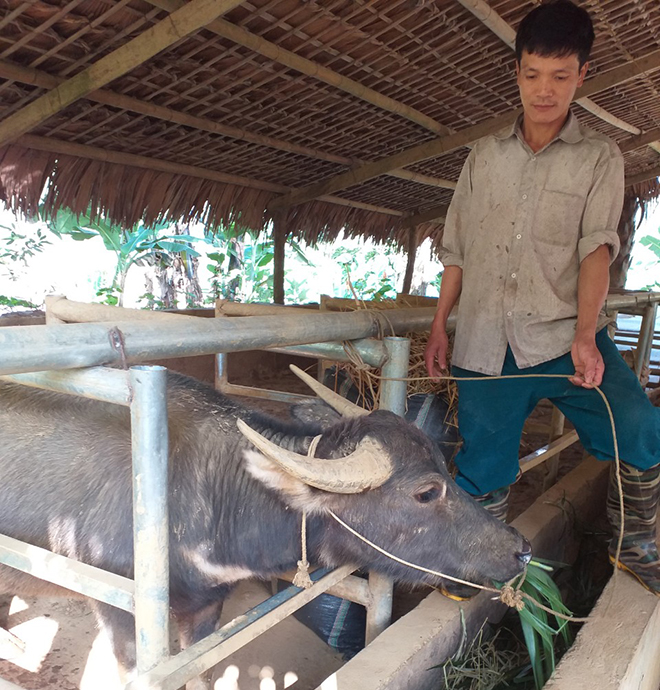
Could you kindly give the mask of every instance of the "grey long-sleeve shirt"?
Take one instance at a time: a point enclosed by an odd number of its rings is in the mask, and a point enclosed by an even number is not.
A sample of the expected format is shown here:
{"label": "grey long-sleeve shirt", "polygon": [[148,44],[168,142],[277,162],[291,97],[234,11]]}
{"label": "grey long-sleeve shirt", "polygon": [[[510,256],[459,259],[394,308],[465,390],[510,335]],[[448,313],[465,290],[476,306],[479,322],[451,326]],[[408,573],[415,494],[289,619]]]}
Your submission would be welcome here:
{"label": "grey long-sleeve shirt", "polygon": [[[617,145],[608,138],[580,125],[572,112],[556,139],[535,154],[524,141],[519,121],[507,129],[478,141],[464,164],[446,219],[441,257],[444,266],[453,265],[463,268],[463,281],[451,364],[494,376],[501,372],[508,342],[519,367],[527,368],[570,352],[577,316],[577,286],[580,262],[602,244],[609,245],[612,260],[619,251],[617,227],[623,204],[624,175],[623,159]],[[599,327],[607,322],[601,313]]]}

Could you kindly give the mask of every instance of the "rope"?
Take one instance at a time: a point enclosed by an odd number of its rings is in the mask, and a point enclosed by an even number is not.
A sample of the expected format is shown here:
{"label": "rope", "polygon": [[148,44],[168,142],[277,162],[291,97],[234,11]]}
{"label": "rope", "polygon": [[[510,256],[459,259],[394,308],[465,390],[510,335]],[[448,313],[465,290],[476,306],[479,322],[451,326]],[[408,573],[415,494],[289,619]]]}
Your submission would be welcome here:
{"label": "rope", "polygon": [[[307,546],[306,523],[306,512],[303,509],[301,523],[301,544],[302,558],[297,563],[298,569],[292,581],[292,585],[305,589],[309,589],[313,584],[309,572],[310,565],[307,559]],[[318,435],[312,439],[307,453],[308,457],[314,457],[321,435]]]}
{"label": "rope", "polygon": [[[615,421],[610,404],[605,394],[599,386],[593,384],[593,389],[600,395],[605,405],[610,422],[613,441],[614,461],[619,503],[619,511],[621,520],[615,555],[615,565],[619,565],[625,526],[623,487],[621,477],[621,465]],[[475,381],[532,378],[552,378],[571,379],[574,375],[556,374],[518,374],[491,376],[465,377],[444,376],[432,377],[408,377],[404,378],[390,377],[383,377],[367,370],[368,375],[382,380],[401,381],[443,380],[466,381]],[[617,577],[619,568],[615,567],[613,577]]]}
{"label": "rope", "polygon": [[[335,513],[330,510],[330,515],[347,530],[376,550],[389,558],[414,569],[478,589],[495,593],[503,603],[520,611],[524,606],[524,599],[529,600],[541,609],[561,619],[574,622],[586,622],[589,618],[582,618],[565,615],[545,606],[528,594],[519,590],[526,575],[526,568],[518,585],[514,590],[511,583],[521,576],[517,576],[503,586],[501,590],[470,582],[411,563],[393,555],[365,538],[339,518]],[[614,449],[614,459],[615,463],[621,522],[615,557],[615,565],[619,563],[625,525],[623,491],[620,468],[620,461],[616,428],[612,410],[607,398],[599,386],[594,385],[593,389],[597,391],[605,404],[611,426]],[[443,380],[472,381],[497,380],[528,378],[552,378],[571,379],[574,375],[554,374],[520,374],[492,376],[464,377],[445,376],[431,377],[383,377],[374,373],[368,369],[364,369],[369,376],[380,380],[403,381]],[[616,578],[618,570],[615,566],[613,578]],[[354,354],[361,359],[357,350]]]}
{"label": "rope", "polygon": [[[567,616],[543,605],[530,595],[520,590],[526,575],[526,567],[522,575],[516,576],[506,583],[501,590],[489,586],[481,585],[445,574],[410,562],[392,554],[369,540],[347,524],[330,509],[329,514],[343,527],[352,534],[380,553],[395,561],[413,569],[461,584],[485,591],[497,594],[499,599],[507,605],[515,608],[520,611],[524,606],[523,599],[527,599],[543,610],[565,620],[573,622],[587,622],[587,618]],[[516,588],[512,584],[516,579],[522,577]]]}

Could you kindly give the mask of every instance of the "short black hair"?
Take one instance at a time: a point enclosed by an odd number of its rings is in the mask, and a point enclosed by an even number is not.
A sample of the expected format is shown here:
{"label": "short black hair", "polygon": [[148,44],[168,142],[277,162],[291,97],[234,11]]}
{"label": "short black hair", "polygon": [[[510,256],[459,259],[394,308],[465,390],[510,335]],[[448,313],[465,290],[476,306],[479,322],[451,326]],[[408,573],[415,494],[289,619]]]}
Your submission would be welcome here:
{"label": "short black hair", "polygon": [[519,25],[516,37],[516,58],[519,65],[524,51],[544,57],[564,57],[577,53],[580,69],[588,60],[594,38],[593,24],[589,13],[568,0],[553,0],[537,7],[527,14]]}

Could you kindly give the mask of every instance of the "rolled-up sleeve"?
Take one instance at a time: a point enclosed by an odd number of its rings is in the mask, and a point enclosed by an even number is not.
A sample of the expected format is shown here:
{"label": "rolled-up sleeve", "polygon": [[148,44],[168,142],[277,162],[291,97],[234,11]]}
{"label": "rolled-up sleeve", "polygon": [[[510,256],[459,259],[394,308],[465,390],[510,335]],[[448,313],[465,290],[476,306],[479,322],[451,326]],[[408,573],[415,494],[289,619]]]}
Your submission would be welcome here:
{"label": "rolled-up sleeve", "polygon": [[581,235],[578,245],[578,253],[580,262],[601,245],[608,245],[610,250],[610,262],[614,260],[619,251],[620,243],[617,230],[623,206],[624,188],[624,164],[622,155],[617,146],[611,141],[608,150],[604,150],[603,154],[594,172],[593,184],[588,195],[582,220],[582,228]]}
{"label": "rolled-up sleeve", "polygon": [[463,167],[447,213],[441,246],[439,253],[441,262],[445,266],[463,266],[466,231],[470,213],[470,201],[472,193],[472,173],[474,162],[474,148],[470,153]]}

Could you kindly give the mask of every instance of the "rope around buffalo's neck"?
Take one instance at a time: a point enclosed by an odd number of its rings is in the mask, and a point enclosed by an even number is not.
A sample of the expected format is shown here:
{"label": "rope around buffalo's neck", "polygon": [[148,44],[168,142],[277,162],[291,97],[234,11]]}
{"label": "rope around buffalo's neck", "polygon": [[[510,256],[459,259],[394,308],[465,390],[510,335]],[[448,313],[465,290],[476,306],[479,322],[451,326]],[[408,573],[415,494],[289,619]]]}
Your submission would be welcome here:
{"label": "rope around buffalo's neck", "polygon": [[[303,509],[301,521],[301,554],[302,558],[297,563],[297,571],[292,581],[292,585],[306,589],[310,588],[313,584],[309,572],[310,565],[307,559],[306,517],[306,513]],[[321,438],[321,434],[312,439],[308,451],[308,457],[314,457],[316,449]]]}

